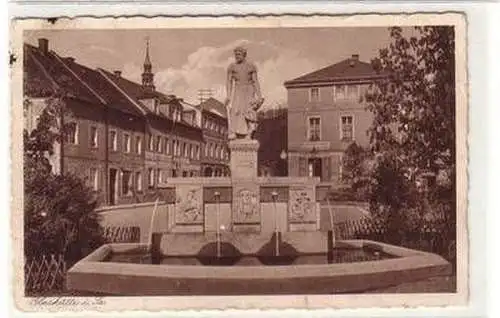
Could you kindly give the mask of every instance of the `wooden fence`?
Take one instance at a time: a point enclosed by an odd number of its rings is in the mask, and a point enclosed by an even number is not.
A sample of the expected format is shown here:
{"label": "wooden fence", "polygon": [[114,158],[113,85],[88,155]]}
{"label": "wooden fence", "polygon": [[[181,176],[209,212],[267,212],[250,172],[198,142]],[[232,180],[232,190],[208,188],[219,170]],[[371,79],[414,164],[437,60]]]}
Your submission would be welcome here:
{"label": "wooden fence", "polygon": [[[26,296],[38,296],[42,295],[51,296],[62,295],[65,291],[65,282],[67,269],[71,266],[72,262],[65,260],[63,255],[41,255],[43,256],[26,259],[24,267],[24,283]],[[140,236],[140,228],[136,227],[106,227],[104,230],[104,238],[109,243],[132,243],[139,242]]]}
{"label": "wooden fence", "polygon": [[25,293],[36,293],[63,289],[66,275],[66,262],[62,255],[42,255],[44,256],[27,260],[24,267],[25,275]]}

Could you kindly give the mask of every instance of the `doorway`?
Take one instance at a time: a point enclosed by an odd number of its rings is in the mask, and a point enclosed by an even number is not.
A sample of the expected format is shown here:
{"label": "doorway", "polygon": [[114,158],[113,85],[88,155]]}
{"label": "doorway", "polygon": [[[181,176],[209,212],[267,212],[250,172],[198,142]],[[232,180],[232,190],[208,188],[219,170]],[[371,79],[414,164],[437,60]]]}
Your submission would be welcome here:
{"label": "doorway", "polygon": [[111,205],[115,205],[116,203],[116,198],[117,178],[117,169],[111,168],[109,172],[110,173],[109,184],[109,204]]}
{"label": "doorway", "polygon": [[308,176],[311,177],[318,177],[322,178],[322,162],[321,158],[312,158],[308,159]]}

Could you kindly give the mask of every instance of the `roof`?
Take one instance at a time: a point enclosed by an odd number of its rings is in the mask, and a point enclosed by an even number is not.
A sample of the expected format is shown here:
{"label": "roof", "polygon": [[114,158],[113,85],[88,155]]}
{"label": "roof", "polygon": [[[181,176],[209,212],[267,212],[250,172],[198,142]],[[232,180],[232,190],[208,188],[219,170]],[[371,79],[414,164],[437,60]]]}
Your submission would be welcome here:
{"label": "roof", "polygon": [[227,118],[227,111],[223,103],[216,99],[212,97],[210,97],[210,98],[200,103],[198,106],[201,110],[207,111],[218,116],[223,118]]}
{"label": "roof", "polygon": [[93,92],[91,88],[81,81],[60,61],[64,60],[55,53],[51,51],[44,54],[37,48],[26,43],[24,46],[24,80],[25,94],[31,97],[47,97],[53,94],[60,89],[69,97],[86,101],[98,105],[102,105],[103,101]]}
{"label": "roof", "polygon": [[128,114],[139,116],[144,113],[133,102],[128,99],[111,83],[98,71],[71,61],[65,61],[66,65],[78,76],[92,87],[106,102],[110,108],[124,112]]}
{"label": "roof", "polygon": [[95,70],[75,62],[73,58],[61,57],[51,50],[45,54],[38,48],[25,43],[24,66],[24,80],[25,94],[31,97],[48,97],[54,94],[57,90],[62,89],[69,97],[86,101],[92,104],[106,106],[119,111],[137,116],[147,116],[164,122],[165,126],[176,126],[183,131],[191,131],[196,135],[201,134],[201,129],[184,122],[175,122],[165,114],[156,114],[149,110],[145,105],[141,103],[141,99],[154,97],[159,99],[162,103],[170,104],[174,103],[183,107],[181,100],[172,95],[165,95],[155,90],[150,92],[140,84],[131,81],[102,69]]}
{"label": "roof", "polygon": [[347,80],[371,79],[371,78],[383,76],[382,74],[374,70],[371,64],[361,61],[355,56],[353,56],[335,64],[328,66],[286,82],[285,83],[286,87],[295,85],[296,84],[310,84],[324,82],[331,82]]}
{"label": "roof", "polygon": [[188,129],[196,129],[201,131],[201,129],[195,126],[191,125],[184,121],[180,121],[175,122],[166,114],[162,113],[159,115],[149,110],[146,106],[142,104],[141,99],[148,98],[158,98],[162,103],[179,105],[183,108],[182,100],[173,95],[166,95],[155,90],[153,92],[146,89],[140,84],[134,82],[105,70],[100,69],[108,79],[115,83],[122,92],[121,95],[125,94],[133,100],[135,104],[140,106],[143,112],[151,118],[156,118],[166,122],[166,127],[170,127],[176,125],[178,129],[182,129],[181,127]]}

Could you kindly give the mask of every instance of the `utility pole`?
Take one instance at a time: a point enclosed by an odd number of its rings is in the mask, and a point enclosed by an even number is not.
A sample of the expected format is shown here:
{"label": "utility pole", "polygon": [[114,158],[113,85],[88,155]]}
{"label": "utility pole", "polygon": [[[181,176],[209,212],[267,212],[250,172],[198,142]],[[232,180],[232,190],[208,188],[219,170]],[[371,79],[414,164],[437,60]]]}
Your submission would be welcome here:
{"label": "utility pole", "polygon": [[213,96],[213,92],[212,89],[201,89],[198,91],[198,95],[200,103],[202,103],[207,100]]}

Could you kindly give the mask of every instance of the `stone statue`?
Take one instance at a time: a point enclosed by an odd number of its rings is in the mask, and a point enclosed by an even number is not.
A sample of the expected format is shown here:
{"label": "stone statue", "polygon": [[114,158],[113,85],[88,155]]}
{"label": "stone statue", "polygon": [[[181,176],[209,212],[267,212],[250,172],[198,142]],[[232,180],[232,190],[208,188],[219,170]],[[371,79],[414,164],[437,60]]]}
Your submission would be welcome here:
{"label": "stone statue", "polygon": [[226,89],[227,97],[225,101],[225,105],[228,111],[229,139],[252,139],[257,126],[257,111],[262,105],[264,101],[261,95],[260,87],[258,79],[256,66],[246,60],[247,50],[241,47],[237,47],[234,51],[235,62],[230,64],[227,70],[227,76]]}

